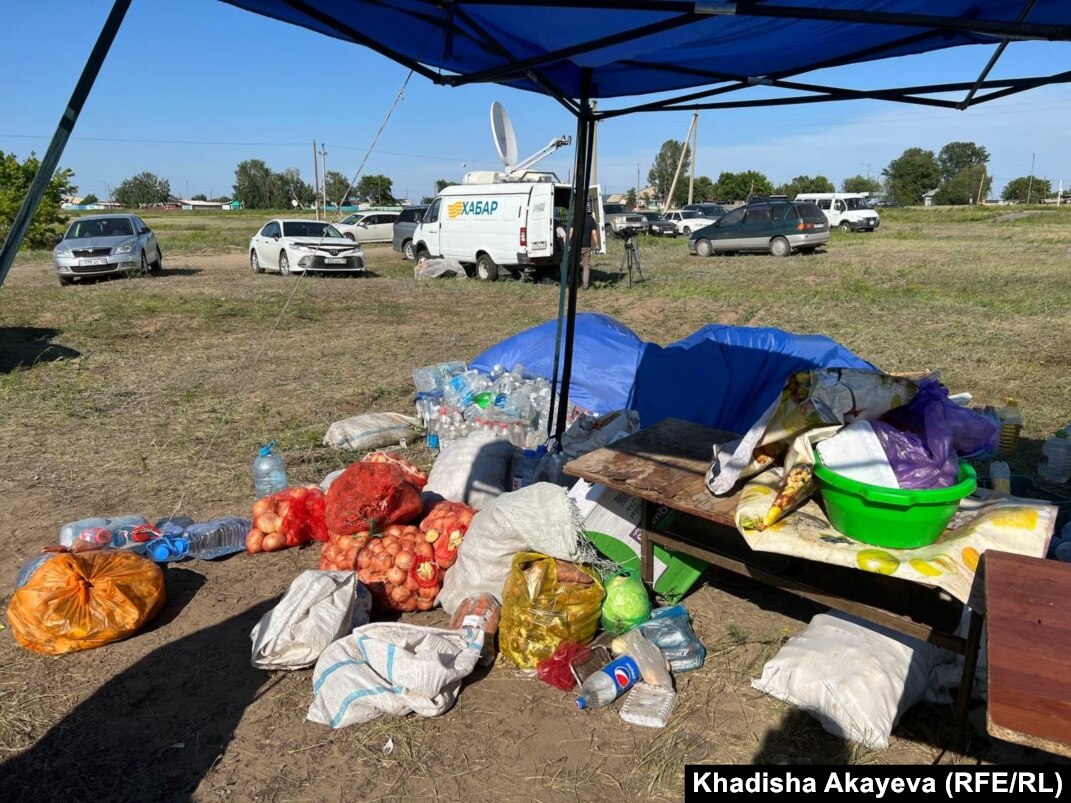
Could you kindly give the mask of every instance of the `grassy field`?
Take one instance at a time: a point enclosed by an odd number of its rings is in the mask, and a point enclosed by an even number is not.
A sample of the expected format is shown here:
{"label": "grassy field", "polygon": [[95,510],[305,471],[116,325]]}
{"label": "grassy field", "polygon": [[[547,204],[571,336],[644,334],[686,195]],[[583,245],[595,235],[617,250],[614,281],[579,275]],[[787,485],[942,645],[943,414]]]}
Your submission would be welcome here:
{"label": "grassy field", "polygon": [[[887,754],[863,752],[827,735],[811,720],[749,689],[765,660],[816,611],[810,604],[722,575],[709,575],[687,601],[710,657],[704,669],[682,679],[679,714],[665,731],[628,730],[611,710],[580,718],[564,696],[501,665],[466,686],[456,709],[438,720],[382,721],[336,733],[305,723],[309,673],[268,675],[248,668],[249,629],[300,569],[316,567],[317,550],[307,549],[168,569],[169,606],[149,632],[104,649],[49,660],[20,650],[8,633],[0,636],[0,784],[15,801],[47,775],[47,797],[107,795],[118,771],[131,782],[130,798],[154,799],[163,785],[200,799],[321,799],[415,797],[533,799],[677,799],[683,762],[823,761],[933,761],[952,721],[950,708],[919,706],[904,719]],[[196,517],[245,512],[251,502],[249,465],[260,443],[279,440],[293,481],[313,482],[350,459],[320,445],[331,421],[365,411],[410,411],[411,369],[450,358],[470,359],[491,344],[556,314],[557,285],[466,281],[414,282],[411,266],[383,245],[367,248],[371,275],[351,278],[253,276],[245,260],[248,238],[267,215],[251,213],[170,213],[146,216],[165,249],[164,274],[60,288],[46,254],[23,254],[0,292],[0,516],[5,523],[0,591],[7,600],[18,564],[52,539],[63,522],[94,514],[186,512]],[[1017,396],[1027,418],[1016,468],[1032,474],[1040,441],[1071,417],[1071,210],[1035,209],[1025,217],[1003,221],[1007,208],[889,210],[874,235],[834,233],[828,251],[810,256],[689,258],[683,241],[644,241],[640,247],[648,282],[629,288],[618,277],[619,245],[596,261],[596,286],[580,296],[580,309],[610,313],[648,340],[667,344],[712,321],[827,334],[888,371],[938,369],[953,391],[970,390],[979,404]],[[87,761],[84,746],[91,733],[99,745],[125,744],[126,751]],[[974,740],[970,756],[1000,759],[985,739]],[[415,620],[442,623],[439,612]]]}

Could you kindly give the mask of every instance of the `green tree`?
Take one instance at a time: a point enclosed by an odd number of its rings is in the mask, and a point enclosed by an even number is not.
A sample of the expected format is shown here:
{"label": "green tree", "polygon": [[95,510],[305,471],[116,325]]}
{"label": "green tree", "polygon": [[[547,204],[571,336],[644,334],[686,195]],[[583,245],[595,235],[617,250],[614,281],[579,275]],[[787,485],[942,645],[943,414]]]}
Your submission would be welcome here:
{"label": "green tree", "polygon": [[1053,194],[1051,180],[1028,175],[1016,178],[1008,182],[1004,188],[1002,194],[1003,200],[1021,203],[1036,202]]}
{"label": "green tree", "polygon": [[280,208],[288,204],[288,198],[278,195],[278,189],[274,183],[275,174],[260,158],[239,162],[235,170],[235,182],[233,186],[234,197],[239,200],[246,209],[269,209]]}
{"label": "green tree", "polygon": [[799,193],[816,192],[835,192],[835,186],[827,177],[820,175],[813,177],[802,175],[794,178],[790,181],[777,187],[774,193],[786,195],[793,200]]}
{"label": "green tree", "polygon": [[444,178],[436,179],[435,185],[437,194],[443,191],[443,189],[456,183]]}
{"label": "green tree", "polygon": [[941,180],[945,182],[949,181],[963,170],[971,167],[982,166],[988,163],[990,155],[987,149],[972,142],[955,141],[945,145],[937,155],[936,160],[941,172]]}
{"label": "green tree", "polygon": [[[31,153],[24,161],[20,162],[15,153],[0,152],[0,241],[5,240],[16,215],[27,193],[40,164],[35,154]],[[53,235],[58,234],[56,227],[67,222],[61,213],[62,197],[74,193],[76,188],[71,182],[72,170],[60,168],[53,175],[25,235],[23,246],[29,248],[45,248],[51,246]]]}
{"label": "green tree", "polygon": [[715,183],[707,176],[696,176],[693,187],[693,198],[694,202],[715,201]]}
{"label": "green tree", "polygon": [[987,197],[993,182],[984,165],[976,165],[963,169],[941,185],[934,199],[935,203],[942,205],[964,205],[978,202]]}
{"label": "green tree", "polygon": [[842,180],[842,191],[854,193],[868,193],[873,194],[880,193],[883,189],[883,185],[878,179],[860,175],[855,175]]}
{"label": "green tree", "polygon": [[730,203],[736,201],[743,201],[752,195],[766,195],[773,194],[773,185],[763,173],[751,170],[736,173],[730,172],[722,172],[714,186],[714,197],[720,202]]}
{"label": "green tree", "polygon": [[636,188],[631,186],[626,195],[626,204],[629,209],[635,209],[637,205],[637,201]]}
{"label": "green tree", "polygon": [[83,200],[84,204],[89,205],[95,204],[99,202],[99,198],[95,194],[91,193],[86,195]]}
{"label": "green tree", "polygon": [[933,151],[915,147],[907,149],[896,159],[883,169],[882,174],[886,177],[888,193],[894,199],[904,205],[921,205],[923,194],[939,187],[941,179],[941,171]]}
{"label": "green tree", "polygon": [[656,187],[659,195],[663,199],[668,198],[669,191],[683,150],[684,158],[679,179],[673,197],[670,201],[670,206],[678,206],[687,202],[687,175],[690,163],[690,149],[682,142],[670,139],[664,142],[661,147],[648,174],[648,180],[650,184]]}
{"label": "green tree", "polygon": [[[283,206],[293,206],[293,201],[297,201],[300,207],[311,206],[315,199],[315,192],[311,185],[303,180],[298,169],[294,167],[289,167],[274,175],[273,184],[276,189],[273,193],[277,197],[281,197]],[[328,203],[336,201],[329,196]]]}
{"label": "green tree", "polygon": [[392,180],[386,175],[365,175],[360,180],[355,191],[356,196],[369,203],[376,205],[395,205],[396,200],[392,193]]}
{"label": "green tree", "polygon": [[337,171],[327,171],[324,177],[324,186],[328,204],[346,205],[351,199],[353,193],[350,189],[350,181],[345,175]]}
{"label": "green tree", "polygon": [[202,193],[198,193],[193,195],[190,200],[197,201],[207,201],[208,199],[206,194]]}
{"label": "green tree", "polygon": [[144,205],[164,203],[170,198],[170,186],[167,179],[159,177],[149,171],[144,171],[123,181],[115,189],[113,195],[115,201],[125,208],[134,209]]}

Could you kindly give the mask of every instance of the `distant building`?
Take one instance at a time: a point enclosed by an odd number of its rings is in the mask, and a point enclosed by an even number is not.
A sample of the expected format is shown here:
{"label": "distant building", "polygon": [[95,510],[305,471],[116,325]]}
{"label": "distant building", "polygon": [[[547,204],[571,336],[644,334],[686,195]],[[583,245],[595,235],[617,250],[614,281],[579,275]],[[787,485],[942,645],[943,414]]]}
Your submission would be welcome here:
{"label": "distant building", "polygon": [[935,189],[923,194],[923,205],[929,207],[935,205],[935,197],[939,190],[940,189]]}

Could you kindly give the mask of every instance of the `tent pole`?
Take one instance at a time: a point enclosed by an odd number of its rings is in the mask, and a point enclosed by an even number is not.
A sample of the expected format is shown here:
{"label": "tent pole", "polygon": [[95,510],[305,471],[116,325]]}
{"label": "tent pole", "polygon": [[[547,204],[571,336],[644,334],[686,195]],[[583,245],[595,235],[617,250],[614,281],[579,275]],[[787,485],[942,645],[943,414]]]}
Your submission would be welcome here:
{"label": "tent pole", "polygon": [[569,268],[564,352],[554,437],[559,439],[565,430],[569,407],[569,392],[572,370],[578,288],[580,279],[582,239],[587,214],[586,201],[591,175],[593,151],[593,140],[595,121],[589,99],[586,94],[581,100],[580,113],[578,117],[577,144],[573,184],[573,204],[568,262]]}
{"label": "tent pole", "polygon": [[10,231],[0,250],[0,286],[3,283],[40,203],[46,192],[80,112],[130,5],[131,0],[115,0],[112,9],[92,50],[46,152],[40,163],[28,192],[13,221]]}

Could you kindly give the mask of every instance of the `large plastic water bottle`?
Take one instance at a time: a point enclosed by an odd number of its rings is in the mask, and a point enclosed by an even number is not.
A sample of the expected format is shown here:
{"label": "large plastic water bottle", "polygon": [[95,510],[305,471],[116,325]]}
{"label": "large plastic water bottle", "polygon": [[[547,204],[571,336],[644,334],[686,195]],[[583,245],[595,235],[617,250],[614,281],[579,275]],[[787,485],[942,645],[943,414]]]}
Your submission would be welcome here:
{"label": "large plastic water bottle", "polygon": [[287,479],[285,465],[283,458],[274,452],[276,442],[272,441],[260,449],[258,456],[254,460],[252,466],[253,479],[258,499],[278,492],[287,487]]}
{"label": "large plastic water bottle", "polygon": [[640,668],[631,656],[623,655],[587,678],[582,685],[576,704],[578,709],[596,708],[608,705],[634,685],[640,678]]}
{"label": "large plastic water bottle", "polygon": [[1054,437],[1047,440],[1043,445],[1037,471],[1039,479],[1052,483],[1060,484],[1068,482],[1071,477],[1071,441],[1066,430],[1061,429],[1055,433]]}
{"label": "large plastic water bottle", "polygon": [[124,526],[135,526],[147,524],[146,518],[136,515],[113,517],[95,517],[68,523],[60,528],[59,543],[64,546],[69,547],[77,541],[82,541],[98,544],[102,547],[108,545],[111,541],[113,532],[117,529]]}
{"label": "large plastic water bottle", "polygon": [[201,559],[208,560],[246,550],[246,538],[252,527],[252,522],[246,519],[231,516],[216,519],[188,527],[183,535],[189,542],[189,555]]}

